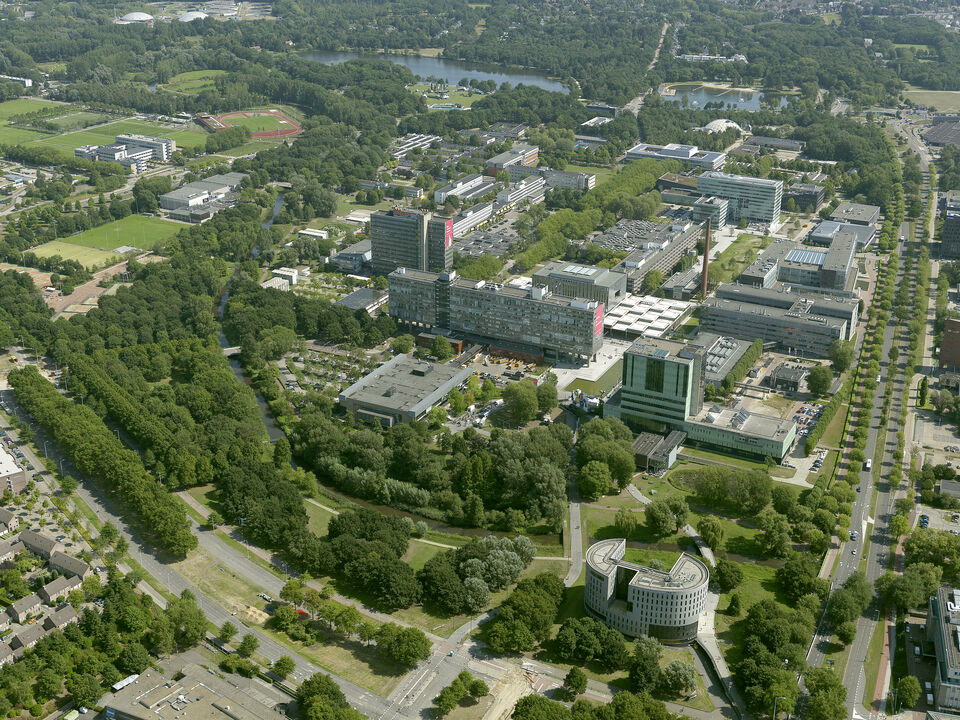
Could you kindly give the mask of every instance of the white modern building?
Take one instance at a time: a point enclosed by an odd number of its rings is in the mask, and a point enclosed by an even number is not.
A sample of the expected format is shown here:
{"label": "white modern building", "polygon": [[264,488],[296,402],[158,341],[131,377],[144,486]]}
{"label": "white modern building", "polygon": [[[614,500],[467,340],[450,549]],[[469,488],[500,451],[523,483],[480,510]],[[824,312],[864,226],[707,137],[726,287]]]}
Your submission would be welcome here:
{"label": "white modern building", "polygon": [[647,635],[666,643],[682,644],[691,642],[696,638],[699,620],[705,606],[709,581],[709,570],[701,560],[683,552],[669,571],[663,571],[624,561],[626,539],[612,538],[595,543],[586,552],[587,570],[584,597],[584,606],[587,614],[631,637]]}
{"label": "white modern building", "polygon": [[169,138],[152,137],[138,134],[125,134],[115,136],[116,143],[120,144],[124,144],[133,148],[149,148],[152,153],[152,158],[164,162],[169,162],[173,153],[178,149],[174,140]]}
{"label": "white modern building", "polygon": [[273,278],[280,278],[287,281],[290,286],[297,285],[299,278],[298,269],[286,267],[280,267],[272,270],[271,274]]}
{"label": "white modern building", "polygon": [[528,176],[522,180],[508,187],[497,194],[497,202],[502,205],[513,205],[523,200],[529,199],[532,203],[540,201],[544,195],[546,183],[543,177],[537,176]]}
{"label": "white modern building", "polygon": [[697,167],[709,170],[718,170],[723,168],[726,160],[726,154],[722,152],[707,151],[701,150],[696,146],[673,143],[666,145],[658,145],[647,143],[641,143],[626,151],[626,159],[631,160],[643,158],[651,158],[659,160],[677,160],[690,167]]}
{"label": "white modern building", "polygon": [[772,224],[778,224],[781,209],[783,190],[783,181],[736,175],[720,172],[708,171],[697,177],[697,190],[702,195],[713,196],[727,200],[727,220],[736,223],[742,219]]}

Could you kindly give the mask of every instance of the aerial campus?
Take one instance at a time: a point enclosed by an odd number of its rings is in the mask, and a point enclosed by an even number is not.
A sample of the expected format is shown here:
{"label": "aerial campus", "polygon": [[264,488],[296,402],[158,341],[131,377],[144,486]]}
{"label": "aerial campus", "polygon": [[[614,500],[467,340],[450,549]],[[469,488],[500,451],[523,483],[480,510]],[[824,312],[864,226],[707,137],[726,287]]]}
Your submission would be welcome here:
{"label": "aerial campus", "polygon": [[960,720],[960,55],[960,7],[946,3],[656,2],[426,1],[45,3],[0,3],[0,713],[10,718],[401,720],[422,718],[548,720],[763,718]]}

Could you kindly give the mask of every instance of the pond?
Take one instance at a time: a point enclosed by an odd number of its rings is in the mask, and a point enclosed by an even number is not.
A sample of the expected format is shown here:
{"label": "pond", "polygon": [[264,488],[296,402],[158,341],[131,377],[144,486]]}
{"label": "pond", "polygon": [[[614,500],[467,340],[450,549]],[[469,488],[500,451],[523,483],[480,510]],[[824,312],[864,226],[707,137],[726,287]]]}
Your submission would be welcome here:
{"label": "pond", "polygon": [[537,73],[528,71],[511,71],[495,65],[483,64],[440,58],[382,53],[361,53],[341,51],[314,50],[301,54],[304,58],[328,64],[335,64],[355,59],[366,59],[385,60],[405,66],[415,75],[423,79],[433,77],[450,84],[458,84],[461,79],[493,80],[498,86],[506,82],[514,86],[520,84],[536,86],[551,91],[568,93],[567,89],[559,82]]}
{"label": "pond", "polygon": [[[763,92],[754,90],[694,84],[695,85],[676,85],[660,91],[664,100],[674,102],[682,102],[685,97],[689,108],[703,109],[708,103],[722,103],[724,108],[730,107],[734,109],[747,110],[759,110],[770,106],[763,103],[765,96]],[[788,104],[788,97],[779,95],[779,101],[774,107],[781,108]]]}

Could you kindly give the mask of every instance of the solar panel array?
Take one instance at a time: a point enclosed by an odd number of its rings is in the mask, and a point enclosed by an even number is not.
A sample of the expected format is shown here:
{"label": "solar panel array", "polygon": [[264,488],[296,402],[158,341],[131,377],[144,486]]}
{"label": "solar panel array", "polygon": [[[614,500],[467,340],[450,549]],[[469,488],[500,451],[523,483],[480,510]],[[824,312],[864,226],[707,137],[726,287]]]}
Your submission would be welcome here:
{"label": "solar panel array", "polygon": [[826,256],[826,252],[804,249],[795,249],[787,253],[785,260],[789,262],[794,262],[803,264],[823,266]]}

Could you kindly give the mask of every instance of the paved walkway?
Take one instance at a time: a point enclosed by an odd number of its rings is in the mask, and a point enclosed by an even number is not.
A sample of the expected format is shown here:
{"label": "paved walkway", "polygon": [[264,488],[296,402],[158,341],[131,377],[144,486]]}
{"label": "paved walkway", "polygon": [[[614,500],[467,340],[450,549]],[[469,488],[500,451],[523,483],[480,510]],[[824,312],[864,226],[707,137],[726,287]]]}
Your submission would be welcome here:
{"label": "paved walkway", "polygon": [[710,659],[728,696],[734,703],[741,717],[749,717],[745,703],[733,681],[731,671],[727,665],[719,646],[715,631],[715,617],[719,603],[719,594],[709,589],[707,596],[704,612],[700,617],[697,638],[697,642]]}

